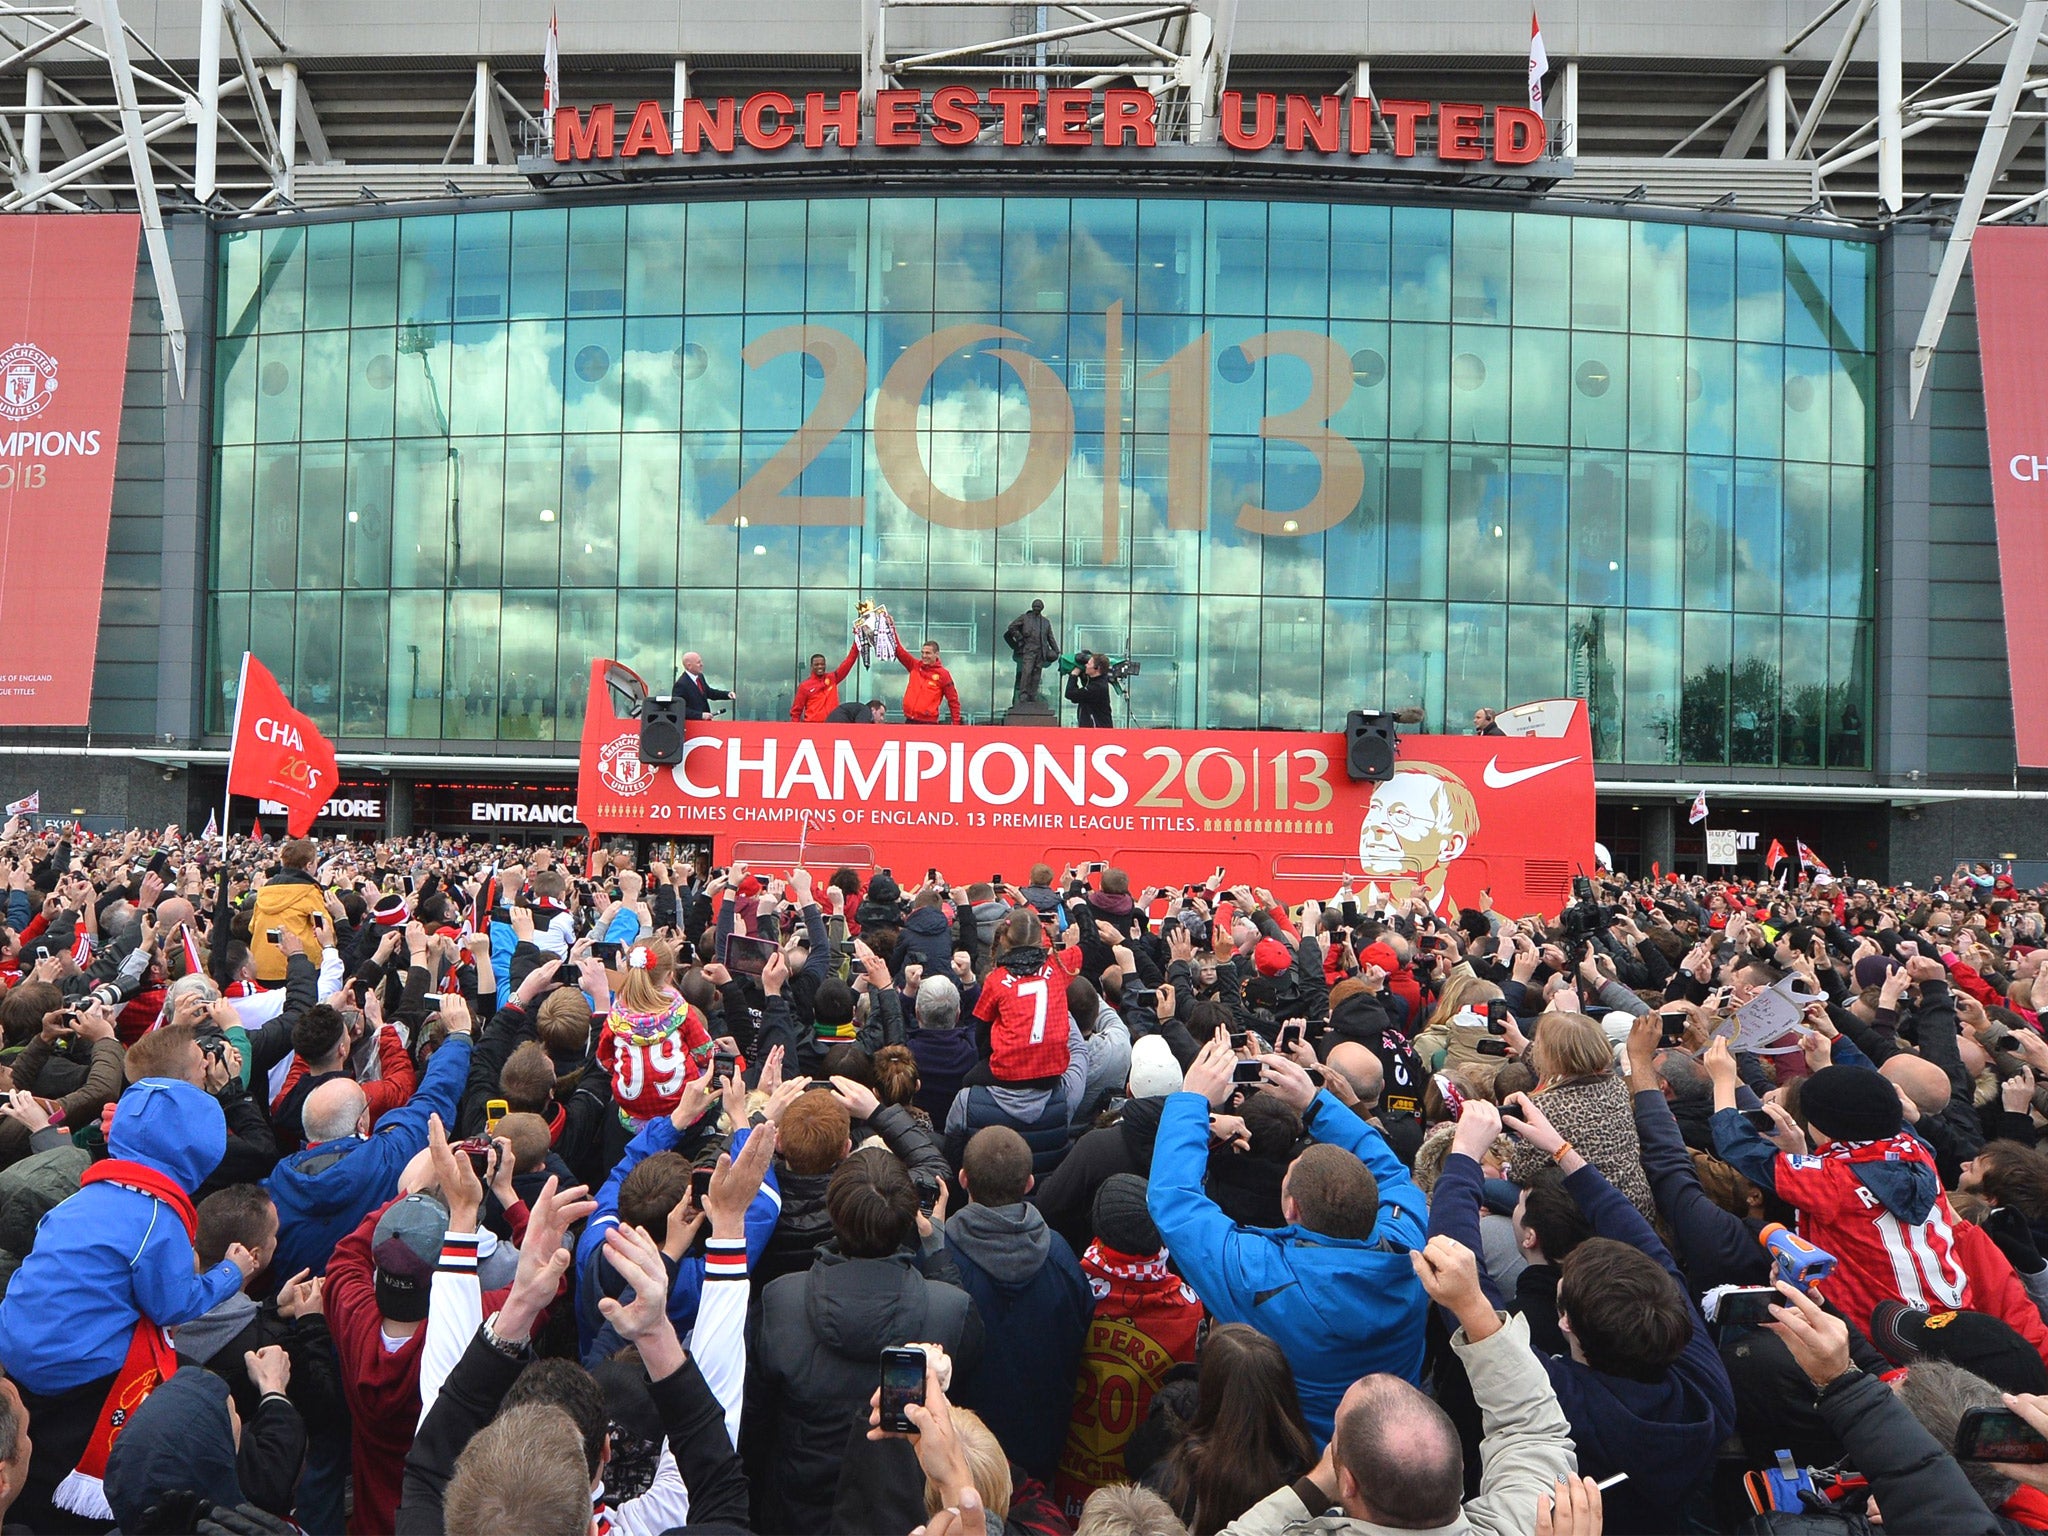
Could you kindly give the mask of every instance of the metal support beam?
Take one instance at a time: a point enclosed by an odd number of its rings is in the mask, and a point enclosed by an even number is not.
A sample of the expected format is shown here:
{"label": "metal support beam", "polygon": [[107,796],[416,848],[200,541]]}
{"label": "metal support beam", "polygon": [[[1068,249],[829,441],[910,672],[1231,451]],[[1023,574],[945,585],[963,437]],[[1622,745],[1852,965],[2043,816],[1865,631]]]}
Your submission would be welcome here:
{"label": "metal support beam", "polygon": [[877,92],[885,87],[887,72],[883,18],[883,0],[861,0],[861,71],[859,95],[860,109],[864,116],[872,116]]}
{"label": "metal support beam", "polygon": [[163,316],[163,324],[173,372],[181,398],[185,389],[187,336],[140,112],[119,0],[96,0],[102,21],[102,32],[122,124],[123,136],[142,218],[144,239]]}
{"label": "metal support beam", "polygon": [[[220,76],[224,0],[200,0],[200,29],[197,90],[198,110],[194,164],[193,196],[202,205],[211,201],[217,188]],[[108,37],[110,55],[117,46],[125,55],[127,39]]]}
{"label": "metal support beam", "polygon": [[1579,64],[1575,61],[1565,63],[1559,97],[1559,151],[1575,159],[1579,152]]}
{"label": "metal support beam", "polygon": [[1787,158],[1788,109],[1790,105],[1786,65],[1774,64],[1767,70],[1765,105],[1767,160],[1782,161]]}
{"label": "metal support beam", "polygon": [[1902,114],[1903,82],[1903,0],[1878,0],[1876,12],[1877,23],[1879,134],[1878,190],[1881,202],[1888,211],[1895,213],[1904,205]]}
{"label": "metal support beam", "polygon": [[296,66],[288,63],[274,73],[273,79],[279,90],[280,99],[279,114],[280,162],[276,188],[287,200],[293,196],[295,167],[298,145],[299,76]]}
{"label": "metal support beam", "polygon": [[264,89],[262,73],[255,61],[240,22],[238,5],[229,0],[225,18],[241,77],[241,87],[247,94],[273,181],[281,163],[281,152]]}
{"label": "metal support beam", "polygon": [[681,138],[683,106],[689,95],[689,68],[687,59],[678,58],[673,61],[672,116],[670,128],[672,138]]}
{"label": "metal support beam", "polygon": [[1872,11],[1875,0],[1856,0],[1856,7],[1807,111],[1805,119],[1789,150],[1789,158],[1800,159],[1805,157],[1823,120],[1825,112],[1849,63],[1857,41]]}
{"label": "metal support beam", "polygon": [[487,105],[493,98],[491,66],[487,60],[477,60],[475,67],[475,82],[471,106],[473,132],[472,165],[479,168],[490,164],[490,138],[487,117]]}
{"label": "metal support beam", "polygon": [[22,148],[25,175],[31,177],[40,176],[42,169],[42,115],[38,109],[44,104],[44,73],[39,67],[31,67],[27,72],[25,87],[25,103],[27,110],[24,120]]}
{"label": "metal support beam", "polygon": [[2027,0],[2017,22],[2001,80],[1962,198],[1911,359],[1909,412],[1915,413],[1957,289],[2017,104],[2048,17],[2048,0]]}

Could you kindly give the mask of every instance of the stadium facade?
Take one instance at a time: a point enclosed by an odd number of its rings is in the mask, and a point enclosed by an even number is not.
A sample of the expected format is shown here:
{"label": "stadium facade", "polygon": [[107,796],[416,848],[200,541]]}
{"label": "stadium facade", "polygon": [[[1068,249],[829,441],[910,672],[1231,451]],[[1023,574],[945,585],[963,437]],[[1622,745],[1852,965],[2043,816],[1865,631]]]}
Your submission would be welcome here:
{"label": "stadium facade", "polygon": [[[414,6],[165,2],[127,19],[142,89],[196,104],[146,146],[165,237],[140,263],[89,730],[13,729],[0,738],[0,789],[135,822],[200,821],[219,799],[238,657],[252,649],[337,743],[345,777],[332,828],[559,835],[572,823],[583,677],[598,654],[664,681],[692,649],[748,718],[782,718],[810,653],[839,662],[859,600],[884,602],[906,637],[939,641],[976,723],[1009,704],[1008,620],[1041,597],[1062,641],[1138,660],[1122,716],[1141,727],[1331,729],[1354,707],[1420,711],[1423,730],[1467,730],[1473,709],[1568,694],[1589,700],[1605,839],[1627,867],[1701,868],[1706,848],[1683,811],[1700,787],[1746,849],[1799,836],[1849,873],[1924,880],[1944,858],[2048,859],[2044,777],[2019,767],[1969,276],[1953,297],[1917,403],[1913,359],[2010,46],[1997,22],[1951,0],[1733,4],[1683,14],[1611,0],[1538,8],[1551,63],[1541,115],[1528,102],[1528,8],[1514,3],[930,7],[823,0],[563,18],[560,115],[541,110],[544,3],[424,20]],[[120,71],[69,39],[0,74],[14,210],[138,206],[134,156],[54,186]],[[2021,67],[2023,111],[1999,146],[1985,215],[2025,221],[2043,182],[2041,88]],[[52,31],[0,7],[0,55]],[[849,677],[844,694],[898,697],[894,667]]]}

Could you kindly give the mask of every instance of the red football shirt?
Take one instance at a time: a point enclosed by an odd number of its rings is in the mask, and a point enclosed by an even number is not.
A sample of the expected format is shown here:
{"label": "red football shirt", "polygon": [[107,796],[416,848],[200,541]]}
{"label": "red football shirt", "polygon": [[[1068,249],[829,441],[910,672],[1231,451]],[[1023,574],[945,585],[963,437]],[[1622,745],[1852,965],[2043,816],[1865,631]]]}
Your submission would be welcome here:
{"label": "red football shirt", "polygon": [[1016,975],[1006,967],[998,967],[984,982],[974,1010],[976,1018],[992,1024],[990,1073],[998,1080],[1015,1081],[1060,1076],[1070,1064],[1065,970],[1047,960],[1031,971]]}

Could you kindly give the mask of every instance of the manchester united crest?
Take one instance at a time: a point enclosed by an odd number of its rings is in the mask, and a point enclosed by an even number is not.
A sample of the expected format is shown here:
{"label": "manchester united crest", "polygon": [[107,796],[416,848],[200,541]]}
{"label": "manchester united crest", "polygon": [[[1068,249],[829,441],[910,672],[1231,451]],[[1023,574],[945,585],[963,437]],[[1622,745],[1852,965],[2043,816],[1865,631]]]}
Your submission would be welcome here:
{"label": "manchester united crest", "polygon": [[622,734],[604,746],[599,755],[598,772],[603,784],[614,793],[624,796],[637,796],[647,791],[655,780],[655,769],[639,759],[637,734]]}
{"label": "manchester united crest", "polygon": [[58,385],[56,360],[31,343],[20,342],[0,352],[0,416],[17,421],[34,417],[48,405]]}

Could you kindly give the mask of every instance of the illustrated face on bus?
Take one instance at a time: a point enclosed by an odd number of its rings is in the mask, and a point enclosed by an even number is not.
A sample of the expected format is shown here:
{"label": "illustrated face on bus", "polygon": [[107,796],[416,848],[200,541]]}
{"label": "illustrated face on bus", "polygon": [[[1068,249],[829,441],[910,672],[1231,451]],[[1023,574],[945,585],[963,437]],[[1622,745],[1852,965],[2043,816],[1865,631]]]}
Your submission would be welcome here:
{"label": "illustrated face on bus", "polygon": [[1360,867],[1370,890],[1397,903],[1420,893],[1434,906],[1440,902],[1449,865],[1466,851],[1479,824],[1472,795],[1457,775],[1430,764],[1409,763],[1374,788],[1360,833]]}

